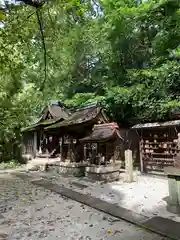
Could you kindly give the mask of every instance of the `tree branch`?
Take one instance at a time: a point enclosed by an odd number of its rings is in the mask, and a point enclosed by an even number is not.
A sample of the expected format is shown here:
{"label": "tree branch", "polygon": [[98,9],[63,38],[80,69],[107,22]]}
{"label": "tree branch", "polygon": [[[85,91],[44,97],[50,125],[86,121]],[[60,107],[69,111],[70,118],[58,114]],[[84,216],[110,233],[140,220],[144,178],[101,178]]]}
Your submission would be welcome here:
{"label": "tree branch", "polygon": [[47,53],[46,49],[45,40],[43,29],[41,18],[39,13],[39,9],[37,7],[36,9],[36,13],[38,22],[41,35],[42,39],[42,45],[44,52],[44,80],[40,90],[42,91],[44,89],[45,81],[46,83],[47,73]]}
{"label": "tree branch", "polygon": [[44,5],[45,1],[46,0],[17,0],[23,2],[27,5],[37,8],[42,7]]}

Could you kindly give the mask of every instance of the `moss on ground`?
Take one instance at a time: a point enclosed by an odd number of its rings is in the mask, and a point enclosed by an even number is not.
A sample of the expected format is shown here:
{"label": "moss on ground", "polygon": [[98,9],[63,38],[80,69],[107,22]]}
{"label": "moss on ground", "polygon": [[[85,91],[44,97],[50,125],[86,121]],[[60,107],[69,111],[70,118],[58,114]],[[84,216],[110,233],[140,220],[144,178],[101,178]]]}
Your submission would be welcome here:
{"label": "moss on ground", "polygon": [[1,162],[0,165],[0,170],[9,169],[11,169],[16,168],[21,166],[23,165],[19,163],[15,160],[10,160],[12,161],[5,162]]}

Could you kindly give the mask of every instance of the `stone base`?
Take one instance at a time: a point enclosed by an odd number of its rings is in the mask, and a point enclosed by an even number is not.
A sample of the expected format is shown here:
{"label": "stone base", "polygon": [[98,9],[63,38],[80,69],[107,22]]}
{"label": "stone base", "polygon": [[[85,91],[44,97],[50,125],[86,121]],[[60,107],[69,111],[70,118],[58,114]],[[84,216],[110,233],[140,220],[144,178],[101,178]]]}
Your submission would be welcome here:
{"label": "stone base", "polygon": [[108,182],[115,181],[119,180],[120,174],[120,165],[116,165],[114,166],[89,166],[85,168],[85,176],[88,178],[92,180],[99,181],[103,181]]}
{"label": "stone base", "polygon": [[179,214],[180,212],[180,169],[175,167],[166,167],[165,169],[164,167],[164,172],[167,174],[168,180],[169,193],[169,197],[167,201],[167,210],[172,213]]}
{"label": "stone base", "polygon": [[175,214],[180,214],[180,206],[178,205],[172,205],[168,204],[166,208],[167,210],[168,211]]}
{"label": "stone base", "polygon": [[57,173],[59,173],[59,164],[47,164],[46,166],[45,164],[44,171],[48,171],[49,173],[49,171],[56,174]]}
{"label": "stone base", "polygon": [[70,176],[75,176],[79,177],[81,176],[85,176],[85,168],[87,165],[87,163],[75,163],[65,162],[61,162],[59,168],[59,173],[63,175]]}
{"label": "stone base", "polygon": [[34,157],[32,154],[23,154],[22,157],[23,161],[26,163],[31,160],[35,158]]}

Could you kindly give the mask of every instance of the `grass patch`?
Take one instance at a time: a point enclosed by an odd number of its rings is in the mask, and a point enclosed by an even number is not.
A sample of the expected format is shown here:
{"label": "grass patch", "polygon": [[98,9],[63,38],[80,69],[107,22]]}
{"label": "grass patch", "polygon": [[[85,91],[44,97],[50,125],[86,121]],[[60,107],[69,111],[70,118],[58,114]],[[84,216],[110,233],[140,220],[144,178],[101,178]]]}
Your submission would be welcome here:
{"label": "grass patch", "polygon": [[13,169],[21,166],[23,165],[14,160],[10,160],[12,161],[5,162],[1,162],[0,165],[0,170],[11,169]]}

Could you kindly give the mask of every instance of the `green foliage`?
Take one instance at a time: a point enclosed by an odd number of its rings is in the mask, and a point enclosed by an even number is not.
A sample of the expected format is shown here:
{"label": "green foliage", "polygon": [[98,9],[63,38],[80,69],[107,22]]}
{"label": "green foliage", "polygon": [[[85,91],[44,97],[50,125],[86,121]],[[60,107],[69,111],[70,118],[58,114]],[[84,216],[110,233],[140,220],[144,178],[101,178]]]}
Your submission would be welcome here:
{"label": "green foliage", "polygon": [[74,95],[73,98],[69,99],[64,101],[65,104],[70,106],[73,107],[82,107],[88,104],[95,102],[100,102],[105,98],[102,96],[96,96],[95,93],[78,93]]}
{"label": "green foliage", "polygon": [[0,165],[0,170],[13,169],[14,168],[21,167],[21,164],[19,163],[15,160],[12,160],[8,162],[1,162]]}
{"label": "green foliage", "polygon": [[[87,0],[81,1],[67,0],[59,1],[47,1],[39,11],[46,49],[43,48],[42,35],[34,7],[22,5],[10,7],[10,13],[0,12],[0,20],[5,24],[0,29],[0,56],[1,60],[0,71],[0,148],[3,158],[11,159],[15,149],[19,148],[21,140],[20,129],[30,123],[33,118],[37,116],[44,103],[51,99],[60,99],[72,107],[82,106],[95,101],[100,102],[105,108],[114,121],[124,124],[133,124],[137,122],[167,120],[172,109],[178,109],[180,104],[179,94],[180,90],[180,49],[179,45],[180,33],[180,4],[178,0],[155,0],[143,1],[123,0],[119,1],[111,0]],[[44,77],[45,65],[44,53],[46,53],[47,65],[46,69],[47,75],[46,82]]]}

